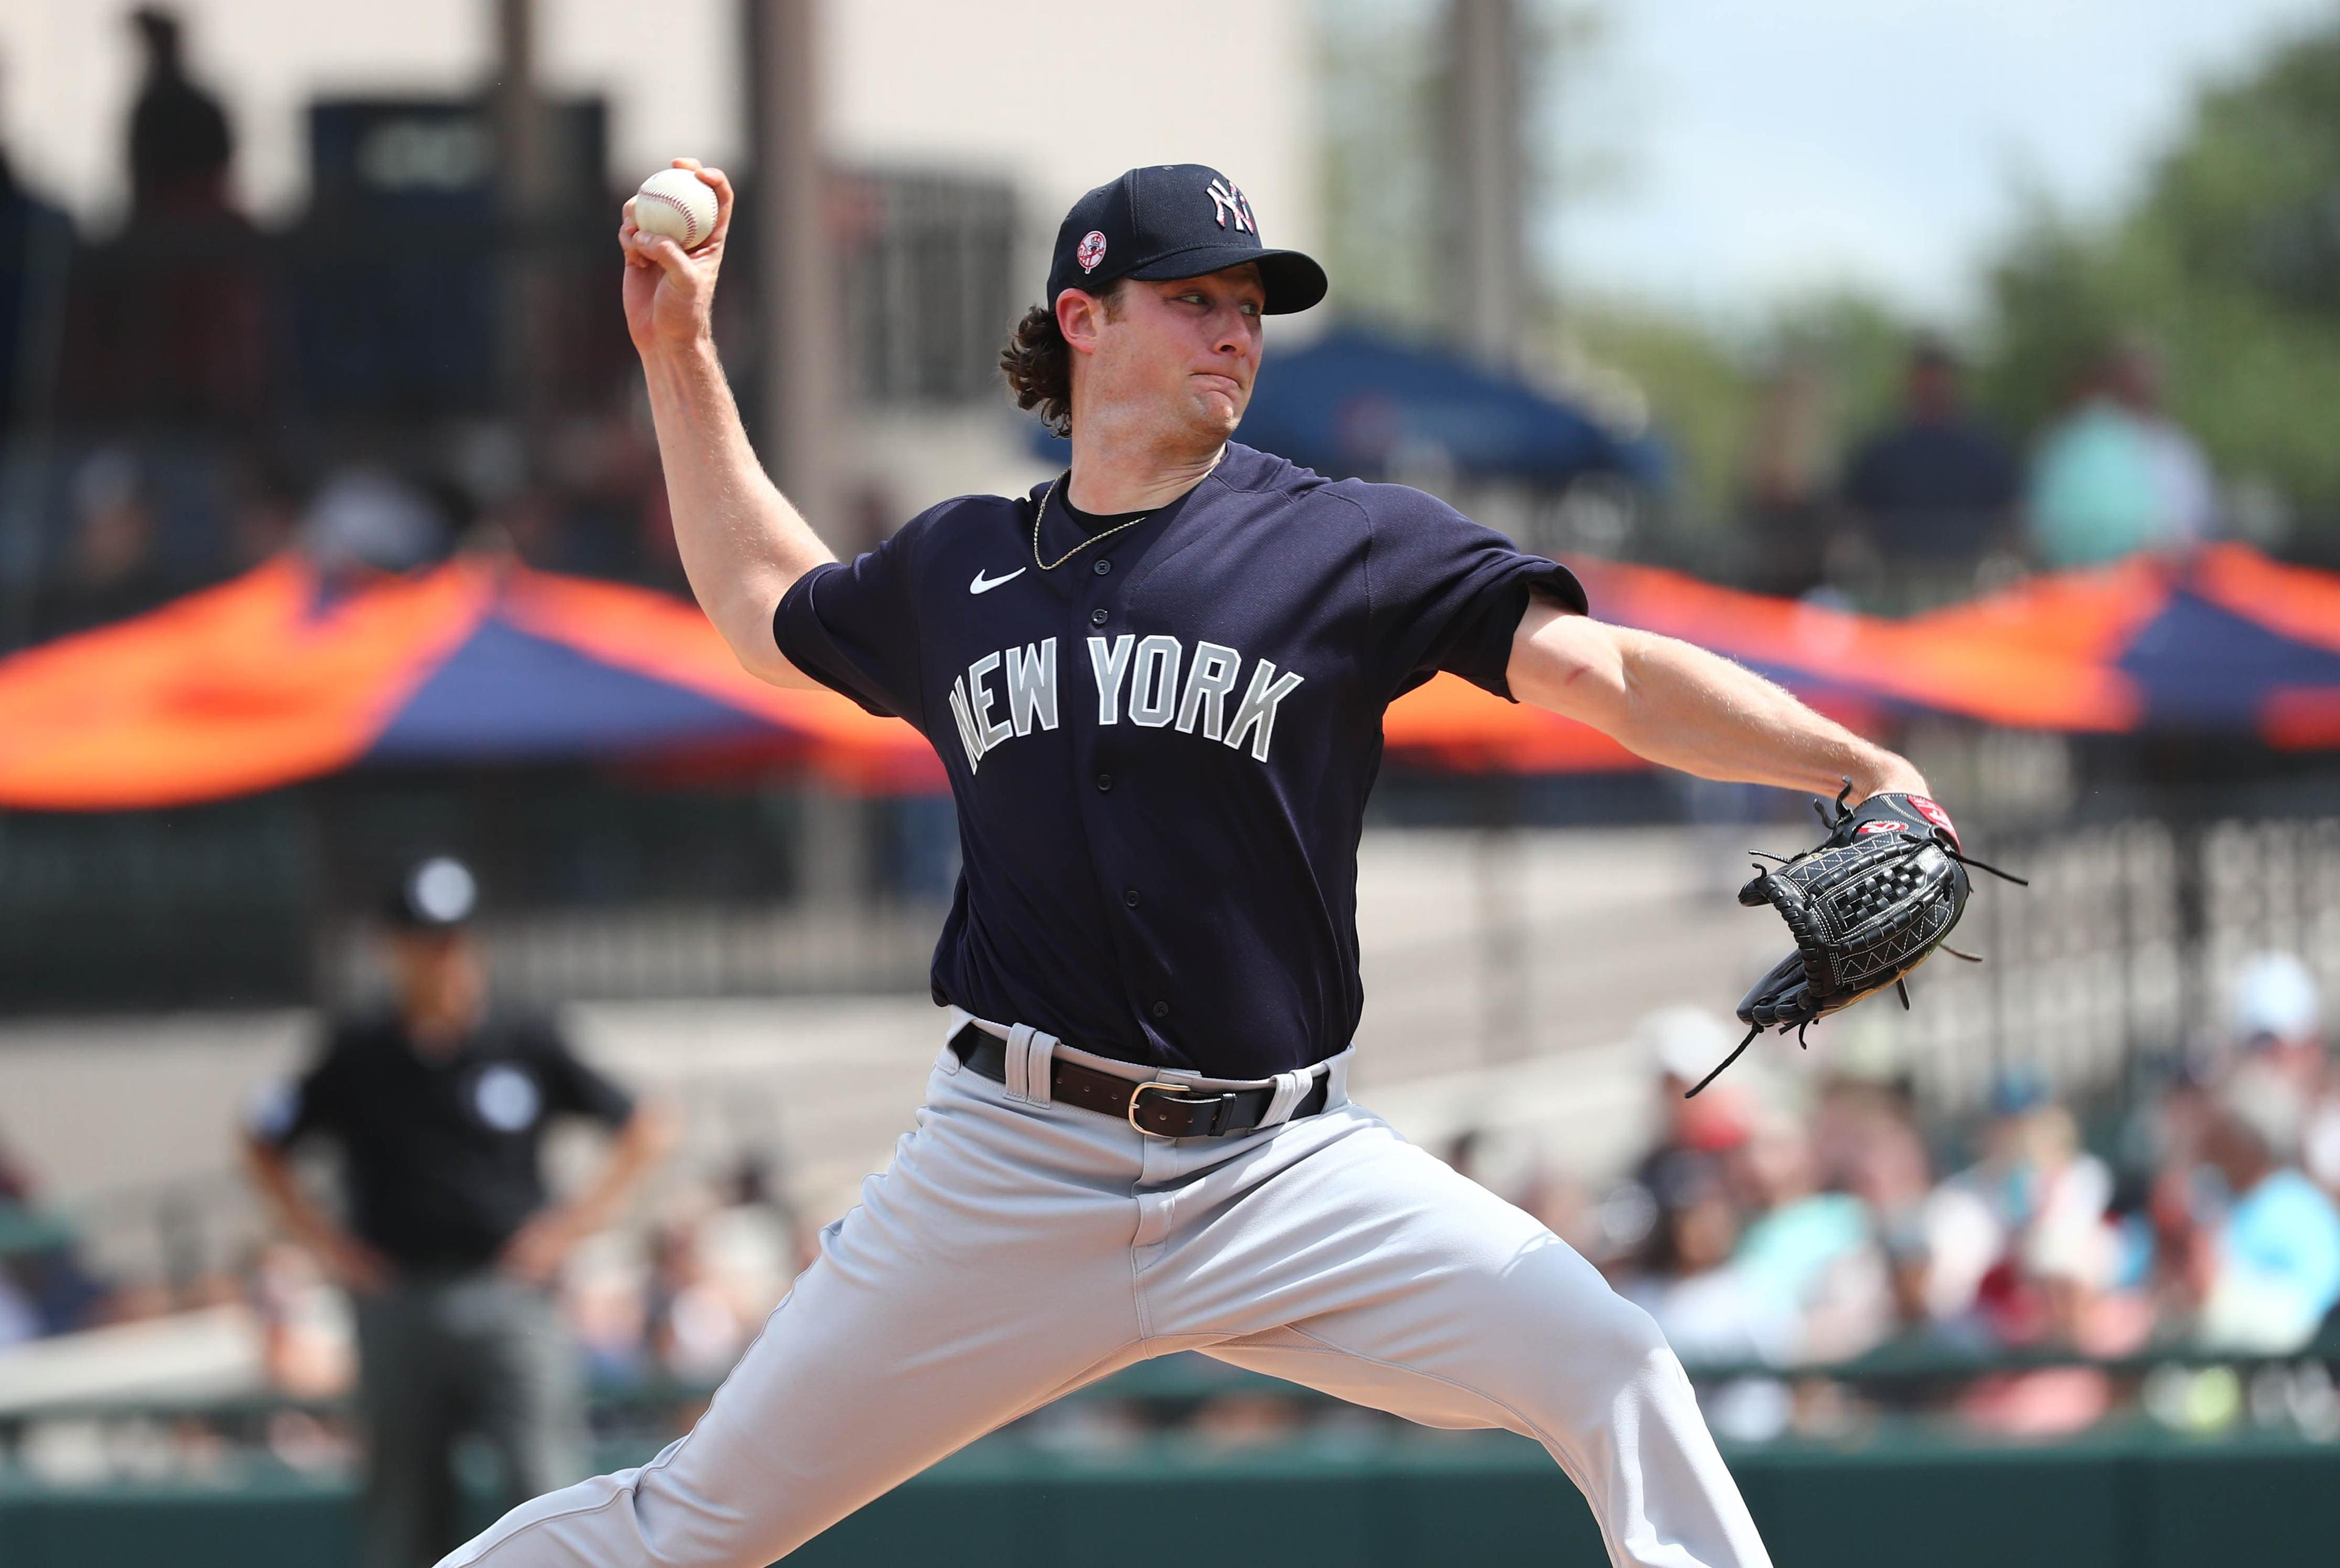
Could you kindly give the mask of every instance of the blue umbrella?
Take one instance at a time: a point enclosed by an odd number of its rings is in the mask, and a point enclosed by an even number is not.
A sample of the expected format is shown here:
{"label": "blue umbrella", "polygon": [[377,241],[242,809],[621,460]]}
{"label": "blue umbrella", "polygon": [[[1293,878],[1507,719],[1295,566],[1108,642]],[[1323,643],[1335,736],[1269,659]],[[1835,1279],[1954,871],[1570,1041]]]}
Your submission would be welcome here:
{"label": "blue umbrella", "polygon": [[[1554,399],[1516,378],[1480,367],[1453,352],[1405,343],[1363,328],[1344,326],[1296,352],[1266,355],[1238,440],[1334,477],[1383,478],[1395,466],[1435,460],[1471,478],[1524,480],[1558,487],[1588,473],[1611,473],[1648,484],[1661,480],[1667,464],[1661,446],[1651,435],[1622,436],[1571,404]],[[1044,457],[1067,461],[1067,442],[1043,436],[1037,444]]]}

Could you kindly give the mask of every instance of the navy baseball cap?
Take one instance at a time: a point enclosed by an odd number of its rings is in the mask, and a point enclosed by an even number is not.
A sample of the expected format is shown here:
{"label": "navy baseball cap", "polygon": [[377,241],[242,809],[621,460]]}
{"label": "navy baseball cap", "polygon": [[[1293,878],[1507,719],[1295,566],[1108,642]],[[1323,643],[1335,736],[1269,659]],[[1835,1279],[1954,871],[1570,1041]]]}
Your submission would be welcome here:
{"label": "navy baseball cap", "polygon": [[1297,251],[1265,248],[1249,203],[1239,188],[1216,170],[1199,164],[1164,164],[1134,169],[1077,200],[1059,227],[1047,283],[1046,303],[1050,307],[1067,287],[1093,291],[1119,277],[1157,280],[1195,277],[1247,263],[1257,264],[1265,291],[1264,313],[1288,313],[1306,310],[1325,297],[1327,276],[1315,260]]}

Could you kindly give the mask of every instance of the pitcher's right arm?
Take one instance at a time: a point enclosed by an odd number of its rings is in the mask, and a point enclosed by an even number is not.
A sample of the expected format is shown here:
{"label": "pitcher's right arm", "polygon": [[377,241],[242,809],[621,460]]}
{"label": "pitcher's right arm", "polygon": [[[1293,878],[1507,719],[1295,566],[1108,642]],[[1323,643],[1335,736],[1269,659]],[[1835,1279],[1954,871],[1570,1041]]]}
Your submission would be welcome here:
{"label": "pitcher's right arm", "polygon": [[688,253],[672,239],[640,231],[630,199],[619,237],[625,259],[623,297],[630,334],[642,359],[680,560],[700,607],[748,671],[773,684],[808,687],[817,684],[781,656],[773,631],[774,610],[789,587],[808,571],[836,557],[766,475],[749,442],[714,346],[710,309],[735,203],[731,184],[722,172],[677,159],[714,190],[719,211],[709,242]]}

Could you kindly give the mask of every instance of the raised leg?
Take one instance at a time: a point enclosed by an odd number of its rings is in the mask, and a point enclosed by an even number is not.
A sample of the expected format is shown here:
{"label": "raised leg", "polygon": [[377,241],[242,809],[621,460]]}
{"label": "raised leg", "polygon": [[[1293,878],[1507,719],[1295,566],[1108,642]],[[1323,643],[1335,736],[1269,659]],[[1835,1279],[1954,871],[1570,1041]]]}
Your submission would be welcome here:
{"label": "raised leg", "polygon": [[[1350,1107],[1294,1129],[1247,1167],[1231,1167],[1232,1198],[1195,1224],[1173,1275],[1148,1301],[1180,1295],[1169,1315],[1184,1328],[1215,1322],[1240,1331],[1206,1354],[1434,1426],[1508,1428],[1541,1442],[1587,1498],[1619,1568],[1769,1568],[1759,1535],[1706,1428],[1681,1366],[1648,1315],[1614,1294],[1595,1269],[1538,1222],[1403,1140],[1369,1113]],[[1247,1279],[1257,1304],[1215,1298],[1206,1287],[1218,1279]]]}

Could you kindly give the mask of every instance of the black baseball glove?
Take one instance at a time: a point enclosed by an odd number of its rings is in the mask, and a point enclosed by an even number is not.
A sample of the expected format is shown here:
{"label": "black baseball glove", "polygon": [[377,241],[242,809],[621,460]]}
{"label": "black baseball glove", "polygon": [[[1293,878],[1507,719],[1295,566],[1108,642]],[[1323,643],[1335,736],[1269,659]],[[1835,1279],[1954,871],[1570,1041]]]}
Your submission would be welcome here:
{"label": "black baseball glove", "polygon": [[1899,987],[1905,1008],[1909,1004],[1905,978],[1938,948],[1959,918],[1969,893],[1968,865],[2018,883],[2018,878],[1965,857],[1948,814],[1929,798],[1882,792],[1849,809],[1849,781],[1833,806],[1814,800],[1828,835],[1819,846],[1773,867],[1761,867],[1738,894],[1742,906],[1773,906],[1786,921],[1797,948],[1750,988],[1738,1007],[1738,1017],[1750,1027],[1736,1050],[1688,1093],[1701,1091],[1766,1028],[1803,1031],[1810,1023],[1889,985]]}

